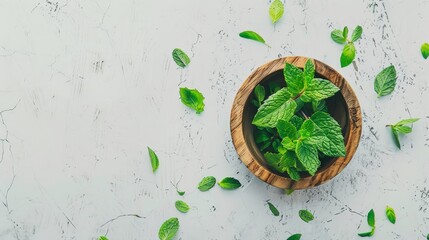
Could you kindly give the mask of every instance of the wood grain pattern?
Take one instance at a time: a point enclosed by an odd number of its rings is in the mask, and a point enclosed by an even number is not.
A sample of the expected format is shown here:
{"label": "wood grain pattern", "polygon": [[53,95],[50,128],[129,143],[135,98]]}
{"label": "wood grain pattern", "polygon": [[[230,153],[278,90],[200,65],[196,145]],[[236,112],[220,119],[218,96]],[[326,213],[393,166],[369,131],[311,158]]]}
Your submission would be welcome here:
{"label": "wood grain pattern", "polygon": [[308,58],[299,56],[297,57],[287,57],[274,60],[261,66],[252,73],[244,82],[240,88],[236,96],[232,107],[230,123],[232,139],[237,152],[240,158],[250,171],[263,181],[280,188],[291,189],[305,189],[319,185],[331,179],[340,173],[350,161],[356,151],[359,144],[362,128],[362,116],[358,99],[348,83],[338,72],[318,60],[314,60],[316,74],[323,78],[327,79],[340,88],[340,92],[333,97],[329,99],[327,103],[330,114],[337,120],[342,128],[347,153],[345,157],[333,158],[327,161],[323,161],[321,167],[314,176],[304,175],[300,181],[293,181],[285,175],[279,174],[274,172],[267,167],[263,156],[256,145],[253,136],[253,128],[251,121],[255,113],[256,109],[252,109],[250,102],[252,92],[256,85],[261,84],[267,81],[275,81],[284,80],[282,72],[285,62],[290,63],[302,69]]}

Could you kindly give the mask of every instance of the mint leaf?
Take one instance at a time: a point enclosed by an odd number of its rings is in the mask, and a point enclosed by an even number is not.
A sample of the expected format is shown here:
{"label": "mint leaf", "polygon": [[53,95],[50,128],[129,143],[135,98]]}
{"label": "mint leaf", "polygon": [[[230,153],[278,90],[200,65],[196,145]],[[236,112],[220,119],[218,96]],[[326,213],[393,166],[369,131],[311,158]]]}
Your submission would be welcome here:
{"label": "mint leaf", "polygon": [[153,172],[154,172],[158,169],[159,165],[159,160],[155,152],[149,147],[147,147],[149,154],[152,167]]}
{"label": "mint leaf", "polygon": [[361,233],[359,233],[357,234],[361,237],[369,237],[373,236],[375,229],[376,228],[371,228],[373,229],[369,232]]}
{"label": "mint leaf", "polygon": [[305,84],[306,85],[310,83],[311,83],[314,78],[315,72],[315,67],[313,61],[310,59],[308,59],[305,64],[304,70],[303,72]]}
{"label": "mint leaf", "polygon": [[421,47],[421,53],[424,59],[427,59],[429,56],[429,43],[423,43]]}
{"label": "mint leaf", "polygon": [[185,191],[179,191],[177,190],[178,195],[182,196],[185,195]]}
{"label": "mint leaf", "polygon": [[389,221],[393,224],[397,223],[396,222],[396,215],[394,209],[388,206],[386,208],[386,215]]}
{"label": "mint leaf", "polygon": [[293,235],[286,239],[289,240],[300,240],[302,235],[303,234],[295,234]]}
{"label": "mint leaf", "polygon": [[289,122],[283,120],[279,120],[276,126],[277,131],[280,137],[283,138],[288,137],[291,139],[297,139],[298,137],[297,132],[298,134],[297,130],[293,124]]}
{"label": "mint leaf", "polygon": [[386,125],[386,127],[390,127],[391,129],[395,144],[399,149],[401,149],[401,145],[399,139],[399,133],[406,134],[410,133],[412,132],[412,128],[408,126],[404,126],[404,125],[408,125],[416,122],[420,119],[418,118],[409,118],[411,119],[406,119],[402,120],[397,123],[393,125]]}
{"label": "mint leaf", "polygon": [[358,40],[361,36],[363,31],[362,27],[358,25],[353,31],[351,38],[351,42],[354,42]]}
{"label": "mint leaf", "polygon": [[402,126],[396,126],[392,127],[399,133],[402,133],[407,134],[412,132],[412,128],[408,126],[404,126],[400,125]]}
{"label": "mint leaf", "polygon": [[367,222],[369,226],[374,227],[375,227],[375,214],[372,208],[368,213],[367,218]]}
{"label": "mint leaf", "polygon": [[100,240],[110,240],[108,238],[104,236],[101,236],[97,239]]}
{"label": "mint leaf", "polygon": [[236,189],[240,187],[241,187],[241,183],[236,179],[231,177],[227,177],[225,178],[219,182],[218,183],[218,184],[221,188],[231,190]]}
{"label": "mint leaf", "polygon": [[336,42],[337,43],[341,44],[345,43],[347,39],[343,36],[343,31],[339,30],[334,30],[331,32],[331,36],[332,40]]}
{"label": "mint leaf", "polygon": [[204,103],[204,96],[196,89],[180,88],[180,92],[179,90],[181,100],[183,104],[195,110],[196,110],[197,115],[198,114],[204,111],[205,104]]}
{"label": "mint leaf", "polygon": [[243,38],[252,40],[260,42],[265,44],[266,43],[264,39],[257,33],[253,31],[244,31],[240,33],[239,36]]}
{"label": "mint leaf", "polygon": [[412,118],[408,119],[405,119],[400,121],[395,124],[395,126],[404,125],[411,124],[416,122],[420,119],[418,118]]}
{"label": "mint leaf", "polygon": [[320,161],[318,157],[318,155],[317,148],[313,145],[304,143],[301,141],[299,141],[296,146],[296,152],[298,159],[306,170],[311,174],[309,175],[314,175],[319,167],[320,165]]}
{"label": "mint leaf", "polygon": [[169,240],[173,239],[177,232],[179,228],[179,222],[178,218],[173,217],[165,221],[161,226],[159,230],[158,235],[160,240]]}
{"label": "mint leaf", "polygon": [[187,54],[180,49],[178,48],[177,48],[173,50],[172,55],[173,59],[176,63],[179,66],[183,68],[187,66],[190,62],[190,60]]}
{"label": "mint leaf", "polygon": [[258,106],[260,106],[265,98],[265,88],[262,86],[258,84],[255,88],[254,91],[254,93],[258,102]]}
{"label": "mint leaf", "polygon": [[295,115],[290,119],[290,123],[295,126],[296,129],[299,129],[303,123],[305,121],[302,118],[296,115]]}
{"label": "mint leaf", "polygon": [[285,194],[287,195],[291,195],[294,191],[293,189],[284,189]]}
{"label": "mint leaf", "polygon": [[332,96],[337,92],[339,91],[339,88],[329,81],[324,79],[320,79],[316,78],[311,81],[305,90],[301,97],[301,100],[305,102],[318,101],[328,98]]}
{"label": "mint leaf", "polygon": [[175,202],[175,206],[177,210],[183,213],[187,213],[188,212],[190,208],[184,201],[178,200]]}
{"label": "mint leaf", "polygon": [[391,127],[391,129],[395,145],[400,149],[401,149],[401,146],[397,130],[393,127]]}
{"label": "mint leaf", "polygon": [[255,125],[261,127],[270,127],[272,128],[276,126],[278,121],[281,120],[289,121],[294,114],[296,108],[296,104],[294,100],[290,98],[291,96],[286,88],[282,88],[282,89],[278,91],[265,100],[263,104],[259,108],[252,122]]}
{"label": "mint leaf", "polygon": [[389,66],[381,71],[376,77],[374,84],[374,89],[378,96],[384,96],[389,94],[392,93],[396,85],[396,77],[397,79],[396,71],[394,66]]}
{"label": "mint leaf", "polygon": [[298,171],[295,167],[290,167],[286,169],[287,173],[291,179],[295,181],[299,181],[301,179],[300,175]]}
{"label": "mint leaf", "polygon": [[198,185],[198,189],[203,192],[206,191],[210,190],[216,183],[216,181],[215,177],[211,176],[207,176],[202,179]]}
{"label": "mint leaf", "polygon": [[283,147],[287,150],[289,150],[294,151],[296,148],[296,143],[292,141],[289,137],[285,137],[282,141],[281,143]]}
{"label": "mint leaf", "polygon": [[314,100],[311,102],[313,111],[314,112],[320,111],[324,112],[328,112],[328,110],[327,105],[325,100],[315,101]]}
{"label": "mint leaf", "polygon": [[341,66],[342,68],[347,66],[351,64],[353,61],[355,57],[356,51],[354,46],[353,43],[349,43],[344,46],[340,60]]}
{"label": "mint leaf", "polygon": [[304,222],[308,223],[314,219],[314,217],[312,213],[307,210],[300,210],[299,212],[299,216]]}
{"label": "mint leaf", "polygon": [[283,71],[285,80],[286,82],[288,91],[294,96],[300,94],[304,87],[304,74],[302,70],[291,64],[287,63],[286,63]]}
{"label": "mint leaf", "polygon": [[271,19],[273,23],[275,23],[283,16],[284,10],[284,4],[279,0],[274,0],[271,4],[269,10],[269,14]]}
{"label": "mint leaf", "polygon": [[267,202],[267,203],[269,207],[269,208],[274,216],[279,216],[279,212],[277,208],[270,202]]}
{"label": "mint leaf", "polygon": [[348,35],[348,28],[346,25],[343,30],[343,36],[347,41]]}
{"label": "mint leaf", "polygon": [[335,157],[341,156],[345,156],[346,154],[345,146],[344,142],[344,138],[342,134],[341,128],[335,119],[331,117],[328,113],[322,112],[319,111],[313,114],[310,119],[314,122],[321,131],[316,132],[319,134],[320,142],[316,144],[319,151],[328,156]]}

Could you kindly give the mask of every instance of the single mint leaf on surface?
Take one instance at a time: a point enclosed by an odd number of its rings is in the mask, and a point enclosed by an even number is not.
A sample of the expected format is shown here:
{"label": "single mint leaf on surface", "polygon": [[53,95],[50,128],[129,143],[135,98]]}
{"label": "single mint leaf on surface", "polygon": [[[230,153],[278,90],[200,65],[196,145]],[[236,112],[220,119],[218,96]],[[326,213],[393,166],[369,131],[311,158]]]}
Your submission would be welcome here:
{"label": "single mint leaf on surface", "polygon": [[279,0],[274,0],[271,4],[269,10],[269,14],[271,19],[273,23],[275,23],[283,16],[284,12],[284,4]]}
{"label": "single mint leaf on surface", "polygon": [[196,89],[180,88],[180,92],[179,90],[181,100],[183,104],[195,110],[197,114],[198,114],[204,111],[205,104],[204,103],[204,96]]}
{"label": "single mint leaf on surface", "polygon": [[255,96],[258,102],[258,106],[260,106],[265,98],[265,88],[262,86],[258,84],[255,88],[254,91]]}
{"label": "single mint leaf on surface", "polygon": [[362,233],[358,233],[359,236],[362,237],[369,237],[373,236],[375,228],[371,228],[373,229],[369,232]]}
{"label": "single mint leaf on surface", "polygon": [[406,119],[402,120],[397,123],[393,125],[387,125],[387,127],[390,127],[392,132],[393,138],[396,146],[400,149],[401,149],[401,145],[399,139],[399,133],[406,134],[410,133],[412,132],[412,128],[408,126],[404,126],[404,125],[408,125],[414,123],[420,119],[418,118],[409,118],[411,119]]}
{"label": "single mint leaf on surface", "polygon": [[152,167],[153,172],[154,172],[158,169],[159,165],[159,161],[158,157],[154,151],[149,147],[147,147],[148,149],[149,154]]}
{"label": "single mint leaf on surface", "polygon": [[302,235],[303,234],[295,234],[293,235],[286,239],[289,240],[300,240]]}
{"label": "single mint leaf on surface", "polygon": [[282,138],[289,137],[290,139],[294,139],[298,138],[297,131],[296,127],[291,123],[283,120],[279,120],[276,126],[277,131],[280,137]]}
{"label": "single mint leaf on surface", "polygon": [[400,133],[407,134],[412,132],[412,128],[408,126],[398,125],[400,126],[393,126],[398,133]]}
{"label": "single mint leaf on surface", "polygon": [[396,71],[394,66],[390,66],[384,69],[376,76],[374,84],[374,89],[378,96],[384,96],[389,94],[392,93],[396,85],[396,77],[397,79]]}
{"label": "single mint leaf on surface", "polygon": [[392,126],[391,129],[393,137],[394,142],[396,146],[400,149],[401,149],[401,146],[398,133],[396,129]]}
{"label": "single mint leaf on surface", "polygon": [[303,72],[305,84],[306,85],[310,83],[311,83],[314,78],[315,72],[315,66],[312,60],[310,59],[308,59],[305,64],[304,70]]}
{"label": "single mint leaf on surface", "polygon": [[347,26],[346,25],[343,29],[343,36],[347,41],[348,35],[348,33],[349,31]]}
{"label": "single mint leaf on surface", "polygon": [[176,63],[179,66],[183,68],[187,66],[190,62],[190,60],[187,54],[180,49],[177,48],[173,50],[172,55],[173,59]]}
{"label": "single mint leaf on surface", "polygon": [[367,218],[367,222],[370,227],[375,227],[375,214],[372,208],[368,213]]}
{"label": "single mint leaf on surface", "polygon": [[231,190],[236,189],[240,187],[241,187],[241,183],[236,179],[231,177],[227,177],[223,179],[218,183],[218,184],[221,188]]}
{"label": "single mint leaf on surface", "polygon": [[353,61],[355,57],[356,51],[354,46],[353,43],[349,43],[344,46],[340,60],[341,66],[342,68],[347,66],[351,64]]}
{"label": "single mint leaf on surface", "polygon": [[175,206],[177,210],[183,213],[187,213],[188,212],[190,208],[187,203],[183,202],[185,201],[178,200],[175,202]]}
{"label": "single mint leaf on surface", "polygon": [[301,100],[305,102],[318,101],[328,98],[332,96],[337,92],[339,91],[339,88],[336,86],[331,82],[329,80],[321,79],[316,78],[311,81],[305,90],[301,97]]}
{"label": "single mint leaf on surface", "polygon": [[418,121],[420,119],[418,118],[409,118],[411,119],[406,119],[402,120],[395,124],[395,126],[401,125],[405,125],[414,123]]}
{"label": "single mint leaf on surface", "polygon": [[362,33],[363,31],[362,27],[358,25],[353,31],[351,38],[351,41],[354,42],[361,38]]}
{"label": "single mint leaf on surface", "polygon": [[346,38],[344,38],[343,33],[343,31],[339,30],[334,30],[331,32],[331,36],[332,40],[339,44],[342,44],[346,42]]}
{"label": "single mint leaf on surface", "polygon": [[321,141],[317,145],[318,150],[324,154],[328,156],[335,157],[344,156],[346,155],[346,151],[345,147],[344,138],[342,134],[341,128],[337,121],[333,118],[327,113],[319,111],[313,114],[310,119],[320,128],[322,134],[320,137]]}
{"label": "single mint leaf on surface", "polygon": [[265,40],[257,33],[253,31],[244,31],[240,33],[239,36],[243,38],[252,40],[260,42],[266,44]]}
{"label": "single mint leaf on surface", "polygon": [[267,202],[267,205],[268,203],[269,208],[274,216],[279,216],[279,214],[280,214],[278,210],[271,202]]}
{"label": "single mint leaf on surface", "polygon": [[397,223],[396,222],[396,215],[394,209],[388,206],[386,208],[386,215],[389,221],[393,224]]}
{"label": "single mint leaf on surface", "polygon": [[291,94],[293,96],[300,94],[304,87],[304,75],[303,71],[299,68],[291,64],[287,63],[286,63],[284,68],[283,71],[285,80],[287,85],[287,89]]}
{"label": "single mint leaf on surface", "polygon": [[203,192],[206,191],[210,190],[216,183],[216,181],[215,177],[211,176],[207,176],[202,179],[198,185],[198,189]]}
{"label": "single mint leaf on surface", "polygon": [[104,236],[101,236],[97,239],[100,240],[110,240],[108,238]]}
{"label": "single mint leaf on surface", "polygon": [[185,195],[185,191],[177,191],[178,195],[182,196]]}
{"label": "single mint leaf on surface", "polygon": [[307,210],[300,210],[299,212],[299,216],[304,222],[308,223],[314,219],[314,217],[312,213]]}
{"label": "single mint leaf on surface", "polygon": [[161,226],[159,230],[158,235],[160,240],[170,240],[174,238],[178,231],[179,227],[179,222],[178,218],[173,217],[165,221]]}
{"label": "single mint leaf on surface", "polygon": [[289,121],[295,112],[296,106],[296,102],[292,99],[290,94],[286,88],[282,88],[282,89],[278,91],[265,100],[263,104],[259,108],[252,122],[255,125],[261,127],[268,127],[275,128],[279,120]]}
{"label": "single mint leaf on surface", "polygon": [[421,47],[421,53],[424,59],[427,59],[429,56],[429,43],[423,43]]}
{"label": "single mint leaf on surface", "polygon": [[304,167],[310,174],[310,175],[314,175],[319,167],[321,163],[318,157],[318,153],[317,148],[313,145],[304,143],[301,141],[299,141],[296,146],[296,152],[298,159]]}

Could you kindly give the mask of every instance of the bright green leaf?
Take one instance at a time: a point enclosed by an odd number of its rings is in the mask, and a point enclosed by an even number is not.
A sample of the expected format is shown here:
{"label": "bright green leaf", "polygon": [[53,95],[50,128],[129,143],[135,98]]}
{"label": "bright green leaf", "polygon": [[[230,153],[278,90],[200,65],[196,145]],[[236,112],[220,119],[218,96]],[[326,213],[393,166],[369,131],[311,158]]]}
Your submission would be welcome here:
{"label": "bright green leaf", "polygon": [[258,84],[255,88],[254,91],[254,93],[258,102],[258,106],[260,106],[265,98],[265,88],[262,86]]}
{"label": "bright green leaf", "polygon": [[384,96],[389,94],[392,93],[396,85],[396,77],[397,79],[396,71],[394,66],[389,66],[381,71],[376,77],[374,84],[374,89],[378,96]]}
{"label": "bright green leaf", "polygon": [[178,218],[171,218],[169,219],[163,223],[159,230],[158,235],[160,240],[170,240],[174,238],[178,231],[179,227],[179,222]]}
{"label": "bright green leaf", "polygon": [[292,96],[296,96],[296,95],[300,94],[304,87],[304,74],[302,70],[292,64],[286,63],[283,71],[285,80],[286,82],[288,91],[290,92]]}
{"label": "bright green leaf", "polygon": [[351,41],[354,42],[356,41],[361,37],[363,30],[361,26],[357,26],[353,31],[351,38]]}
{"label": "bright green leaf", "polygon": [[181,100],[183,104],[195,110],[196,110],[197,115],[198,114],[204,111],[205,104],[204,103],[204,96],[196,89],[180,88],[180,92],[179,90]]}
{"label": "bright green leaf", "polygon": [[257,33],[253,31],[244,31],[240,33],[239,36],[243,38],[252,40],[260,42],[265,44],[266,43],[264,39]]}
{"label": "bright green leaf", "polygon": [[308,223],[314,219],[314,217],[312,213],[307,210],[300,210],[299,212],[299,216],[304,222]]}
{"label": "bright green leaf", "polygon": [[331,36],[332,40],[336,42],[337,43],[342,44],[346,42],[346,38],[344,38],[343,33],[343,31],[339,30],[334,30],[331,32]]}
{"label": "bright green leaf", "polygon": [[400,125],[398,126],[393,126],[398,133],[400,133],[407,134],[412,132],[412,128],[408,126],[404,126]]}
{"label": "bright green leaf", "polygon": [[298,137],[297,134],[297,130],[294,125],[289,122],[283,120],[279,120],[276,126],[277,131],[280,137],[283,138],[288,137],[291,139],[295,139]]}
{"label": "bright green leaf", "polygon": [[367,222],[370,227],[375,227],[375,214],[372,208],[368,213],[367,218]]}
{"label": "bright green leaf", "polygon": [[206,191],[210,190],[216,183],[216,178],[212,176],[207,176],[202,179],[198,185],[198,189],[203,192]]}
{"label": "bright green leaf", "polygon": [[286,169],[287,173],[291,179],[295,181],[299,181],[301,178],[301,177],[298,171],[295,167],[290,167]]}
{"label": "bright green leaf", "polygon": [[373,229],[369,232],[362,233],[358,233],[359,236],[362,237],[369,237],[373,236],[375,228],[371,228]]}
{"label": "bright green leaf", "polygon": [[395,124],[395,126],[404,125],[411,124],[416,122],[420,119],[418,118],[412,118],[408,119],[405,119],[400,121]]}
{"label": "bright green leaf", "polygon": [[306,85],[310,83],[311,83],[314,78],[315,72],[315,66],[312,59],[308,59],[305,64],[304,70],[303,72],[305,84]]}
{"label": "bright green leaf", "polygon": [[273,23],[275,23],[283,16],[284,12],[284,4],[279,0],[274,0],[271,4],[269,10],[269,14],[271,19]]}
{"label": "bright green leaf", "polygon": [[293,235],[286,239],[289,240],[300,240],[302,235],[303,234],[295,234]]}
{"label": "bright green leaf", "polygon": [[343,49],[342,54],[340,59],[341,67],[345,67],[351,64],[353,61],[355,57],[356,51],[354,46],[353,43],[349,43],[345,45]]}
{"label": "bright green leaf", "polygon": [[318,169],[321,163],[318,157],[318,153],[317,148],[313,145],[304,143],[301,141],[299,141],[296,146],[296,153],[299,161],[310,174],[310,175],[314,175]]}
{"label": "bright green leaf", "polygon": [[396,222],[396,215],[394,209],[388,206],[386,208],[386,215],[389,221],[393,224],[397,223]]}
{"label": "bright green leaf", "polygon": [[185,201],[178,200],[175,202],[175,206],[177,210],[183,213],[187,213],[190,209],[190,208],[187,203],[183,202]]}
{"label": "bright green leaf", "polygon": [[423,43],[421,47],[421,53],[424,59],[427,59],[429,56],[429,43]]}
{"label": "bright green leaf", "polygon": [[101,236],[97,239],[100,240],[110,240],[108,238],[104,236]]}
{"label": "bright green leaf", "polygon": [[152,167],[153,172],[154,172],[158,169],[159,165],[159,160],[155,152],[149,147],[147,147],[149,154]]}
{"label": "bright green leaf", "polygon": [[190,60],[187,54],[180,49],[177,48],[173,50],[172,55],[173,59],[176,63],[179,66],[183,68],[187,66],[190,62]]}
{"label": "bright green leaf", "polygon": [[347,39],[348,37],[348,33],[349,31],[347,26],[346,25],[343,29],[343,35],[344,39],[348,40]]}
{"label": "bright green leaf", "polygon": [[241,183],[236,179],[231,177],[227,177],[223,179],[218,183],[218,184],[221,188],[231,190],[236,189],[240,187],[241,187]]}
{"label": "bright green leaf", "polygon": [[312,80],[307,87],[301,97],[301,98],[304,102],[319,101],[330,97],[334,95],[335,93],[339,91],[339,88],[329,81],[324,79],[320,79],[316,78],[316,79]]}

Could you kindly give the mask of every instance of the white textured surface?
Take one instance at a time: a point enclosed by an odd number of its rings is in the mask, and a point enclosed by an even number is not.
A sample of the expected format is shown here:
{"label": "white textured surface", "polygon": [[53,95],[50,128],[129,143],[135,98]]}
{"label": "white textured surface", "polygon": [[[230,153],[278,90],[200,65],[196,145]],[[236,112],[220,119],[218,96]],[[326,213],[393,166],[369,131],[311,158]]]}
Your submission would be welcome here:
{"label": "white textured surface", "polygon": [[[274,28],[267,15],[269,1],[256,0],[112,1],[1,0],[0,5],[0,142],[0,240],[92,239],[106,233],[111,240],[126,239],[156,239],[159,226],[169,217],[178,216],[181,224],[177,239],[285,239],[292,233],[303,232],[303,239],[359,239],[355,233],[368,230],[364,215],[372,208],[376,210],[377,226],[375,239],[423,239],[429,231],[429,180],[428,87],[429,63],[420,56],[420,44],[429,40],[428,21],[429,0],[362,0],[286,1],[285,15]],[[352,161],[336,179],[322,186],[287,196],[255,178],[238,159],[231,143],[229,129],[229,113],[234,96],[242,81],[258,66],[278,56],[300,55],[314,57],[334,67],[346,77],[357,93],[363,110],[364,122],[361,145]],[[359,23],[364,29],[363,38],[356,44],[357,52],[356,65],[341,69],[339,63],[341,47],[330,39],[330,30],[348,25],[351,29]],[[391,63],[398,71],[398,86],[392,95],[378,99],[373,91],[373,79],[378,72]],[[423,118],[414,127],[414,132],[403,138],[403,151],[397,150],[385,125],[410,116]],[[224,191],[217,187],[206,193],[198,192],[195,185],[205,175],[213,175],[220,179],[226,176],[235,176],[245,187],[235,191]],[[183,86],[197,88],[206,96],[206,111],[198,116],[180,103],[177,90]],[[179,69],[171,59],[171,50],[176,47],[181,48],[190,55],[192,61],[187,69]],[[180,214],[174,207],[174,201],[180,199],[171,183],[179,182],[179,189],[187,191],[183,199],[193,207],[189,214]],[[250,29],[259,32],[272,47],[239,38],[237,33]],[[156,175],[151,172],[146,146],[151,146],[160,157],[160,167]],[[395,226],[387,222],[383,211],[387,203],[396,209],[398,221]],[[300,221],[297,212],[304,207],[314,212],[316,219],[308,224]],[[281,211],[281,217],[273,217],[264,203],[270,199]],[[139,214],[145,218],[123,217],[103,226],[105,222],[123,214]]]}

